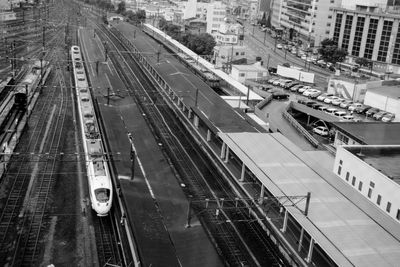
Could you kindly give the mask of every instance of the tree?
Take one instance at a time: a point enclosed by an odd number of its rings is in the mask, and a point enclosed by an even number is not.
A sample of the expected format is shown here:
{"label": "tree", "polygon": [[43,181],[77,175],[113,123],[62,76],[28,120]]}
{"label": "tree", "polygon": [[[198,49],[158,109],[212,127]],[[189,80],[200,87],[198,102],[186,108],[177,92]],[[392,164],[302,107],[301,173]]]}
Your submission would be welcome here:
{"label": "tree", "polygon": [[124,15],[126,11],[126,5],[124,1],[121,1],[118,5],[117,9],[117,13]]}
{"label": "tree", "polygon": [[216,44],[215,40],[214,40],[213,36],[207,33],[203,33],[199,35],[192,35],[188,38],[189,42],[186,46],[190,49],[196,53],[200,55],[211,55]]}
{"label": "tree", "polygon": [[168,23],[164,17],[162,17],[159,19],[158,26],[163,32],[166,28]]}
{"label": "tree", "polygon": [[145,10],[139,9],[136,13],[137,17],[140,22],[144,22],[146,19],[146,14]]}
{"label": "tree", "polygon": [[326,38],[328,39],[324,39],[321,43],[321,47],[318,50],[321,55],[322,59],[323,59],[328,62],[334,63],[338,62],[342,62],[346,57],[348,53],[347,54],[347,50],[339,48],[334,40],[330,39]]}

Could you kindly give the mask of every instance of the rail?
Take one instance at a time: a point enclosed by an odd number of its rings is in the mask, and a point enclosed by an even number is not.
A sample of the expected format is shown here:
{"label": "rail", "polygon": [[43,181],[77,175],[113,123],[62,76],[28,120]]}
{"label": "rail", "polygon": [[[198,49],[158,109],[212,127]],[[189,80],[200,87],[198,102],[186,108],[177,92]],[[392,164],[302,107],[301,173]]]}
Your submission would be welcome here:
{"label": "rail", "polygon": [[319,143],[306,129],[299,123],[297,121],[288,111],[290,109],[291,105],[291,103],[290,103],[283,112],[282,114],[284,118],[288,120],[288,122],[306,138],[314,147],[318,147],[319,145]]}

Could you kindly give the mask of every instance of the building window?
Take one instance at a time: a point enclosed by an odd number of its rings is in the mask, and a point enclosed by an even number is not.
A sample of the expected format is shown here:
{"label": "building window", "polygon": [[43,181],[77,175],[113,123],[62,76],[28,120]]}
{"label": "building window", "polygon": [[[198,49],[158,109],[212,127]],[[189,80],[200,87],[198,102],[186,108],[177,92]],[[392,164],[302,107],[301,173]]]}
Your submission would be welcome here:
{"label": "building window", "polygon": [[330,31],[328,30],[324,32],[326,33],[325,34],[329,35]]}
{"label": "building window", "polygon": [[361,191],[362,191],[362,188],[363,184],[360,180],[358,187],[358,190]]}
{"label": "building window", "polygon": [[349,181],[349,177],[350,173],[348,171],[346,174],[346,179],[345,177],[346,181]]}
{"label": "building window", "polygon": [[334,3],[334,0],[330,0],[330,3]]}
{"label": "building window", "polygon": [[341,160],[339,160],[339,164],[342,165],[343,163],[343,161]]}
{"label": "building window", "polygon": [[378,52],[377,61],[386,62],[386,58],[388,50],[389,44],[390,39],[392,30],[393,22],[394,21],[384,21],[382,32],[381,39]]}
{"label": "building window", "polygon": [[338,175],[340,175],[341,174],[342,166],[338,166]]}
{"label": "building window", "polygon": [[398,31],[396,38],[393,52],[392,63],[395,64],[400,64],[400,31]]}
{"label": "building window", "polygon": [[359,56],[360,49],[363,32],[365,21],[365,17],[358,17],[357,19],[356,26],[353,43],[352,52],[351,54],[354,56]]}
{"label": "building window", "polygon": [[241,52],[241,55],[245,55],[245,52]]}
{"label": "building window", "polygon": [[400,210],[399,208],[396,215],[396,219],[399,220],[400,220]]}
{"label": "building window", "polygon": [[375,187],[375,183],[371,181],[370,182],[370,187],[374,188]]}
{"label": "building window", "polygon": [[386,210],[389,214],[390,213],[391,207],[391,202],[388,202],[387,205]]}
{"label": "building window", "polygon": [[374,46],[376,35],[378,24],[379,19],[375,19],[371,18],[369,23],[369,27],[365,46],[364,57],[368,59],[371,59],[372,57]]}
{"label": "building window", "polygon": [[328,15],[328,19],[332,19],[332,15]]}
{"label": "building window", "polygon": [[378,194],[376,203],[378,204],[376,205],[380,205],[381,201],[381,195]]}
{"label": "building window", "polygon": [[245,73],[239,73],[239,77],[245,77]]}
{"label": "building window", "polygon": [[353,175],[352,182],[353,187],[354,186],[356,181],[356,177],[354,176]]}
{"label": "building window", "polygon": [[331,26],[331,23],[327,23],[327,26]]}
{"label": "building window", "polygon": [[345,21],[343,36],[341,48],[347,50],[349,45],[350,36],[353,20],[353,15],[347,15]]}
{"label": "building window", "polygon": [[234,53],[236,54],[237,57],[239,54],[239,52]]}
{"label": "building window", "polygon": [[369,188],[368,193],[368,198],[371,198],[372,194],[372,190],[373,189]]}

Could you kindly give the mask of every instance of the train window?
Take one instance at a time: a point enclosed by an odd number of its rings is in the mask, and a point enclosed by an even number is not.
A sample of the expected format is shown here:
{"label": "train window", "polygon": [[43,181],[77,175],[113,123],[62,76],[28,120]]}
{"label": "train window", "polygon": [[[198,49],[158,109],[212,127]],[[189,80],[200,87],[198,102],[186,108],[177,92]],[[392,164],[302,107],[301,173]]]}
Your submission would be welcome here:
{"label": "train window", "polygon": [[76,61],[80,61],[82,59],[78,58],[75,58]]}
{"label": "train window", "polygon": [[86,89],[81,89],[80,92],[83,93],[87,93],[89,91]]}
{"label": "train window", "polygon": [[72,48],[75,50],[76,50],[80,49],[77,47]]}
{"label": "train window", "polygon": [[93,114],[85,114],[84,117],[87,118],[93,118]]}
{"label": "train window", "polygon": [[101,189],[96,189],[95,192],[96,200],[100,202],[101,203],[107,202],[109,200],[110,196],[110,190],[105,188],[99,188]]}
{"label": "train window", "polygon": [[82,71],[77,71],[77,74],[84,74],[84,72]]}
{"label": "train window", "polygon": [[75,51],[74,54],[78,54],[80,53]]}
{"label": "train window", "polygon": [[83,99],[82,97],[82,101],[85,102],[89,102],[89,98],[84,97]]}
{"label": "train window", "polygon": [[78,81],[85,81],[85,78],[78,78]]}

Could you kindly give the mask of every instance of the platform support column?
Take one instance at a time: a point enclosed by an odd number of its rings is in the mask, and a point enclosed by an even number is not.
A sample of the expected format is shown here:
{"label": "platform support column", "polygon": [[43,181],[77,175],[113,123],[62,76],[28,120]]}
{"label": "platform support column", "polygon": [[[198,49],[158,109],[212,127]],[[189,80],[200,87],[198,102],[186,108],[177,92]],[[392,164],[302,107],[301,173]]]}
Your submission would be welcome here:
{"label": "platform support column", "polygon": [[285,211],[283,223],[283,225],[281,229],[280,228],[281,232],[285,233],[287,229],[288,213],[288,212],[286,209]]}
{"label": "platform support column", "polygon": [[220,157],[222,160],[225,154],[226,145],[224,142],[222,145]]}
{"label": "platform support column", "polygon": [[226,145],[225,158],[224,162],[227,163],[229,162],[229,147],[227,146]]}
{"label": "platform support column", "polygon": [[211,140],[211,132],[208,128],[207,130],[207,142],[210,142]]}
{"label": "platform support column", "polygon": [[310,123],[310,116],[311,115],[307,114],[307,127]]}
{"label": "platform support column", "polygon": [[193,110],[189,109],[188,114],[188,119],[191,119],[192,117],[192,111]]}
{"label": "platform support column", "polygon": [[199,119],[197,115],[195,115],[194,118],[194,125],[197,129],[199,126]]}
{"label": "platform support column", "polygon": [[265,187],[266,186],[262,185],[261,186],[260,196],[258,201],[260,205],[263,204],[264,199]]}
{"label": "platform support column", "polygon": [[307,258],[305,259],[307,263],[310,263],[312,259],[312,257],[314,246],[314,242],[315,242],[313,238],[311,238],[310,243],[309,249],[308,252]]}
{"label": "platform support column", "polygon": [[304,235],[304,228],[301,228],[301,231],[299,241],[298,248],[298,252],[300,252],[302,247],[302,243]]}
{"label": "platform support column", "polygon": [[246,166],[243,161],[242,165],[241,176],[239,180],[241,182],[243,182],[245,179],[245,172]]}
{"label": "platform support column", "polygon": [[178,108],[180,106],[180,102],[181,100],[178,96],[177,103]]}

